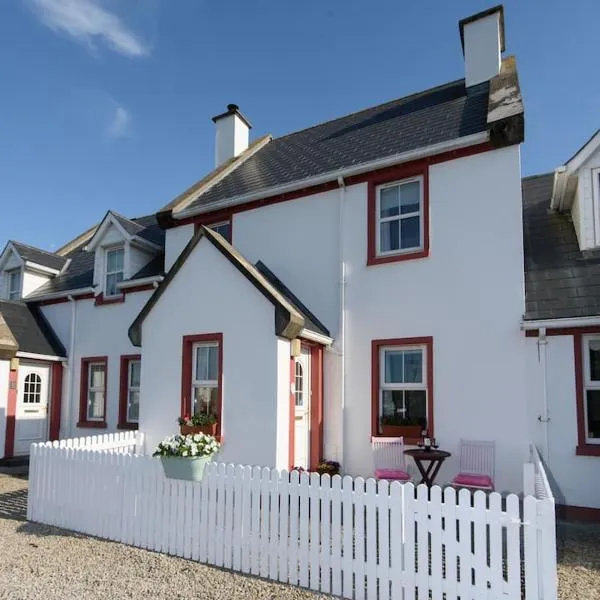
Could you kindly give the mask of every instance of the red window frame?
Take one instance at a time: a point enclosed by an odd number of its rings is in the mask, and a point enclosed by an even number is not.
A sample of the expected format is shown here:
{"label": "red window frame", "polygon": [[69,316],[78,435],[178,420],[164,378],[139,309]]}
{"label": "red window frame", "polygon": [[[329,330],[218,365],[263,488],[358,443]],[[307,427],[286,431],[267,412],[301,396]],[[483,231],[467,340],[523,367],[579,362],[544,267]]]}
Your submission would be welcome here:
{"label": "red window frame", "polygon": [[589,444],[586,440],[585,407],[585,396],[584,373],[583,340],[584,336],[589,335],[593,335],[600,336],[600,327],[590,327],[573,332],[574,354],[575,382],[576,386],[576,403],[577,431],[578,437],[576,451],[576,455],[583,456],[600,456],[600,444]]}
{"label": "red window frame", "polygon": [[191,396],[192,386],[193,354],[193,348],[196,343],[217,343],[218,347],[218,357],[217,364],[218,368],[217,409],[217,438],[221,439],[222,423],[222,414],[223,388],[222,384],[223,372],[223,335],[220,331],[219,333],[199,334],[189,335],[183,336],[182,347],[182,376],[181,399],[181,417],[187,414],[191,414],[192,408],[192,400]]}
{"label": "red window frame", "polygon": [[[372,355],[372,372],[371,377],[372,381],[371,416],[371,435],[374,437],[381,437],[384,435],[379,432],[379,402],[380,380],[380,348],[388,346],[400,347],[405,346],[425,346],[426,358],[426,373],[425,373],[427,389],[427,429],[430,437],[435,437],[434,430],[434,393],[433,348],[433,336],[426,336],[424,337],[400,338],[378,339],[372,341],[371,347]],[[404,440],[406,444],[413,444],[418,442],[419,438],[413,439],[409,438]]]}
{"label": "red window frame", "polygon": [[[85,428],[107,428],[107,394],[108,372],[108,356],[97,356],[95,357],[81,357],[80,384],[80,396],[79,419],[76,427]],[[105,372],[104,385],[104,396],[103,421],[91,421],[87,419],[87,401],[88,395],[89,365],[92,363],[103,363]]]}
{"label": "red window frame", "polygon": [[119,412],[118,429],[137,430],[138,428],[138,423],[128,421],[127,417],[129,385],[129,368],[130,362],[136,360],[141,361],[141,354],[133,354],[131,355],[121,355],[120,360],[120,375],[119,398]]}
{"label": "red window frame", "polygon": [[[427,163],[415,163],[399,166],[381,173],[374,173],[368,180],[368,196],[367,241],[368,251],[367,262],[368,266],[429,257],[429,227],[430,221],[429,214],[430,210],[429,193],[429,168]],[[404,179],[410,179],[419,176],[422,180],[422,188],[423,192],[422,207],[423,247],[418,249],[380,256],[377,247],[377,189],[382,185],[394,182],[402,183]]]}

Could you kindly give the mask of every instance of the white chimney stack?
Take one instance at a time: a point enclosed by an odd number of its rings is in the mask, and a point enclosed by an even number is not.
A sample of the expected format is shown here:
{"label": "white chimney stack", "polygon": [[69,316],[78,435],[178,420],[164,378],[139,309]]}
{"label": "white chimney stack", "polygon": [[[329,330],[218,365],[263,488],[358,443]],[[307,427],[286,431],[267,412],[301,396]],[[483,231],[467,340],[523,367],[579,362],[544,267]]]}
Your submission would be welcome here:
{"label": "white chimney stack", "polygon": [[502,56],[504,49],[504,10],[502,4],[494,7],[461,20],[459,26],[465,62],[465,82],[467,88],[489,80],[500,73]]}
{"label": "white chimney stack", "polygon": [[238,106],[234,104],[229,104],[225,113],[216,116],[212,119],[216,126],[215,161],[215,166],[217,167],[232,158],[239,155],[247,149],[249,144],[249,131],[252,126],[240,111]]}

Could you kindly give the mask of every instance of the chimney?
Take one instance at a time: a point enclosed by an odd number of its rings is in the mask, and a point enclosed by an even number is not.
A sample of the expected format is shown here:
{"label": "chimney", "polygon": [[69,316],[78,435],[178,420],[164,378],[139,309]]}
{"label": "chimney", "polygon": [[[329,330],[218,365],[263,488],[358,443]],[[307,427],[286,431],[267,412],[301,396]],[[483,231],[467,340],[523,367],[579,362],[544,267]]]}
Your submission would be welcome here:
{"label": "chimney", "polygon": [[504,39],[504,10],[502,4],[494,7],[461,20],[459,24],[460,33],[465,63],[465,83],[467,88],[489,80],[499,74],[501,66],[501,54],[505,50]]}
{"label": "chimney", "polygon": [[226,112],[211,118],[216,125],[215,162],[215,166],[217,167],[232,158],[239,155],[248,148],[249,142],[249,131],[252,126],[240,111],[238,106],[234,104],[228,104]]}

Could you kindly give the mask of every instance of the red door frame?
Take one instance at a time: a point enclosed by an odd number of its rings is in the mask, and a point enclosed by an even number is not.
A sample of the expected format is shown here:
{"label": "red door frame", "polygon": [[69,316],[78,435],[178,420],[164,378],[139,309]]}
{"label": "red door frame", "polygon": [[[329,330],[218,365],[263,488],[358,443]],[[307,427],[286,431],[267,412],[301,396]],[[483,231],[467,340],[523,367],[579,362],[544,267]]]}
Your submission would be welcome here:
{"label": "red door frame", "polygon": [[[63,366],[63,362],[40,362],[39,365],[50,367],[50,390],[48,402],[49,419],[48,430],[48,439],[51,441],[58,440],[60,435],[60,426],[62,402],[62,388]],[[7,409],[5,423],[5,441],[4,458],[12,458],[14,455],[14,446],[16,422],[16,414],[18,386],[18,367],[9,371],[9,379],[7,403]]]}
{"label": "red door frame", "polygon": [[[314,470],[323,457],[323,442],[324,420],[323,402],[324,394],[324,363],[323,359],[324,349],[323,345],[302,340],[302,346],[309,349],[310,363],[310,413],[309,434],[310,470]],[[291,356],[290,361],[290,399],[289,432],[289,468],[293,468],[295,460],[295,399],[294,395],[295,377],[295,357]]]}

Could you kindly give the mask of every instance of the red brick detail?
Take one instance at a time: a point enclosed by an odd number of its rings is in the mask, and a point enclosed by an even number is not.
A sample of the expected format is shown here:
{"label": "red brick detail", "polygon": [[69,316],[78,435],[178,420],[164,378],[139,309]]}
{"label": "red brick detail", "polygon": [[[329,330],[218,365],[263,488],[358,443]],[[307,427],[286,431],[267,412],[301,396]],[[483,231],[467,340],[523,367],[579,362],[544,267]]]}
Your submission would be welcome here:
{"label": "red brick detail", "polygon": [[52,441],[58,440],[60,436],[60,429],[62,402],[63,362],[53,362],[51,369],[51,382],[50,412],[49,435],[49,440]]}
{"label": "red brick detail", "polygon": [[6,417],[5,449],[4,454],[5,458],[11,458],[14,454],[14,443],[16,420],[17,392],[17,383],[18,369],[14,369],[9,371],[8,391]]}
{"label": "red brick detail", "polygon": [[557,504],[556,508],[557,510],[557,515],[560,520],[585,523],[600,523],[600,508],[583,507]]}
{"label": "red brick detail", "polygon": [[105,298],[103,293],[101,293],[95,297],[95,305],[97,306],[114,304],[123,303],[125,300],[125,295],[126,294],[122,293],[118,296],[107,298]]}

